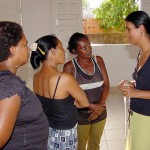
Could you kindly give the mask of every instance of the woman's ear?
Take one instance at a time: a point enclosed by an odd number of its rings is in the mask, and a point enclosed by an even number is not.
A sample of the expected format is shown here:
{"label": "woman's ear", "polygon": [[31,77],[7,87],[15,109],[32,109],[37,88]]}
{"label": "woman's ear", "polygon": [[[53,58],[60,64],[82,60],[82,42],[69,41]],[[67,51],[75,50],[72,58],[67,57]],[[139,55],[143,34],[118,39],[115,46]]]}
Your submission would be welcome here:
{"label": "woman's ear", "polygon": [[141,36],[143,35],[145,31],[145,27],[143,25],[139,25],[141,26],[139,27]]}
{"label": "woman's ear", "polygon": [[77,54],[77,50],[75,49],[73,49],[72,52],[73,54]]}
{"label": "woman's ear", "polygon": [[53,55],[57,55],[56,54],[57,49],[53,48],[50,49],[50,50]]}
{"label": "woman's ear", "polygon": [[14,46],[11,46],[10,49],[10,53],[13,55],[15,55],[16,50]]}

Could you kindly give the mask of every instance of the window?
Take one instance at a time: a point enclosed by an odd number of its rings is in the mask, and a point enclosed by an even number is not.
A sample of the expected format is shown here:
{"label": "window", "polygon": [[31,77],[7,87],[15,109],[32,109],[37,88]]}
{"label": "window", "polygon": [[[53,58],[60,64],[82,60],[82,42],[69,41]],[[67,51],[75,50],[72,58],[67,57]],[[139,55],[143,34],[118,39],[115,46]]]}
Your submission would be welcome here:
{"label": "window", "polygon": [[[130,2],[129,0],[117,1],[119,0],[108,0],[110,1],[102,0],[82,0],[83,18],[83,33],[87,35],[89,38],[92,44],[125,44],[129,43],[127,36],[126,37],[125,27],[124,27],[124,31],[121,27],[120,29],[121,25],[118,23],[122,23],[122,27],[123,25],[124,26],[124,19],[121,15],[124,9],[121,8],[126,8],[128,11],[129,12],[133,11],[133,7],[131,7],[127,8],[128,7],[127,3],[131,3]],[[130,6],[134,6],[134,10],[136,10],[138,9],[138,5],[137,1],[135,2],[132,1]],[[104,10],[98,12],[97,10],[98,13],[94,13],[95,9],[102,8],[102,4],[103,5],[103,9]],[[117,10],[116,12],[115,7],[118,11],[119,9],[117,16],[116,14]],[[105,12],[103,13],[105,14],[101,13],[102,17],[99,14],[99,13],[100,12]],[[108,29],[104,28],[106,27],[110,27]],[[113,10],[115,10],[114,13],[113,15]],[[103,26],[102,28],[100,25],[103,25]],[[104,26],[103,24],[103,22],[105,23]],[[117,27],[118,27],[118,29],[114,28]],[[98,19],[95,18],[97,17]],[[112,18],[114,17],[115,19]],[[106,19],[106,22],[104,22],[105,21]],[[113,7],[114,5],[114,9]],[[118,9],[117,7],[118,5]]]}

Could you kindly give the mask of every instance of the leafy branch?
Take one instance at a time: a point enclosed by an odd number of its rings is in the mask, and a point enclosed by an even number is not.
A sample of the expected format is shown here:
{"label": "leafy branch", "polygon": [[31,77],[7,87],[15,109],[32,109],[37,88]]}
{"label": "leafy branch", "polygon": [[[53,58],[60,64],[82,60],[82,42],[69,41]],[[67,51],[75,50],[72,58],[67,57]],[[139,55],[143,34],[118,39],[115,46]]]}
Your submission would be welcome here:
{"label": "leafy branch", "polygon": [[120,32],[124,32],[125,30],[125,26],[124,19],[125,19],[127,15],[136,10],[138,10],[138,6],[135,0],[103,0],[103,1],[99,7],[95,9],[94,10],[93,12],[96,17],[97,20],[99,20],[99,24],[102,29],[107,32],[107,31]]}

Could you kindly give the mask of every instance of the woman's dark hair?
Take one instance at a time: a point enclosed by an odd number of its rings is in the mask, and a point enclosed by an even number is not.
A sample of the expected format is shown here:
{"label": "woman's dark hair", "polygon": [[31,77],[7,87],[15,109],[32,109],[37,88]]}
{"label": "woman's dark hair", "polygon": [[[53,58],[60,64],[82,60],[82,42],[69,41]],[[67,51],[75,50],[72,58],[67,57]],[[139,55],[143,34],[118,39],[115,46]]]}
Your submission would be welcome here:
{"label": "woman's dark hair", "polygon": [[126,17],[126,19],[125,20],[132,23],[137,29],[140,25],[143,25],[145,28],[146,32],[150,35],[150,18],[146,12],[142,11],[135,11],[131,13]]}
{"label": "woman's dark hair", "polygon": [[81,33],[75,32],[77,33],[75,33],[71,36],[69,40],[67,49],[68,49],[70,53],[74,54],[73,50],[77,51],[78,42],[82,39],[84,38],[88,39],[89,38],[85,35]]}
{"label": "woman's dark hair", "polygon": [[58,43],[58,41],[57,37],[56,37],[53,35],[47,35],[45,36],[44,36],[38,39],[35,43],[37,43],[37,47],[36,51],[32,51],[30,59],[30,62],[33,68],[36,69],[40,66],[40,62],[44,62],[42,61],[46,60],[48,52],[51,48],[56,48]]}
{"label": "woman's dark hair", "polygon": [[23,35],[23,31],[22,27],[18,24],[14,22],[6,21],[0,21],[0,62],[7,60],[10,55],[11,55],[10,48],[12,46],[17,46],[17,45],[21,40]]}

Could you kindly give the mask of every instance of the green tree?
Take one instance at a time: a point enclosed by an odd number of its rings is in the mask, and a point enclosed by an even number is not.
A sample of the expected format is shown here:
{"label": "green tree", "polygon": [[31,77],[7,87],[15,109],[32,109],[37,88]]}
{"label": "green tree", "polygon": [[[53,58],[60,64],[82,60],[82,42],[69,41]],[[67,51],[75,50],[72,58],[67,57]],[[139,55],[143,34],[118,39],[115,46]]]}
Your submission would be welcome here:
{"label": "green tree", "polygon": [[124,19],[125,19],[127,15],[136,10],[138,10],[138,6],[135,0],[103,0],[103,1],[100,6],[93,11],[93,12],[98,20],[99,20],[100,24],[100,27],[105,30],[103,31],[108,31],[113,30],[115,32],[124,32],[125,30],[125,24]]}
{"label": "green tree", "polygon": [[88,8],[89,6],[89,2],[88,4],[87,0],[82,0],[82,4],[83,8]]}

